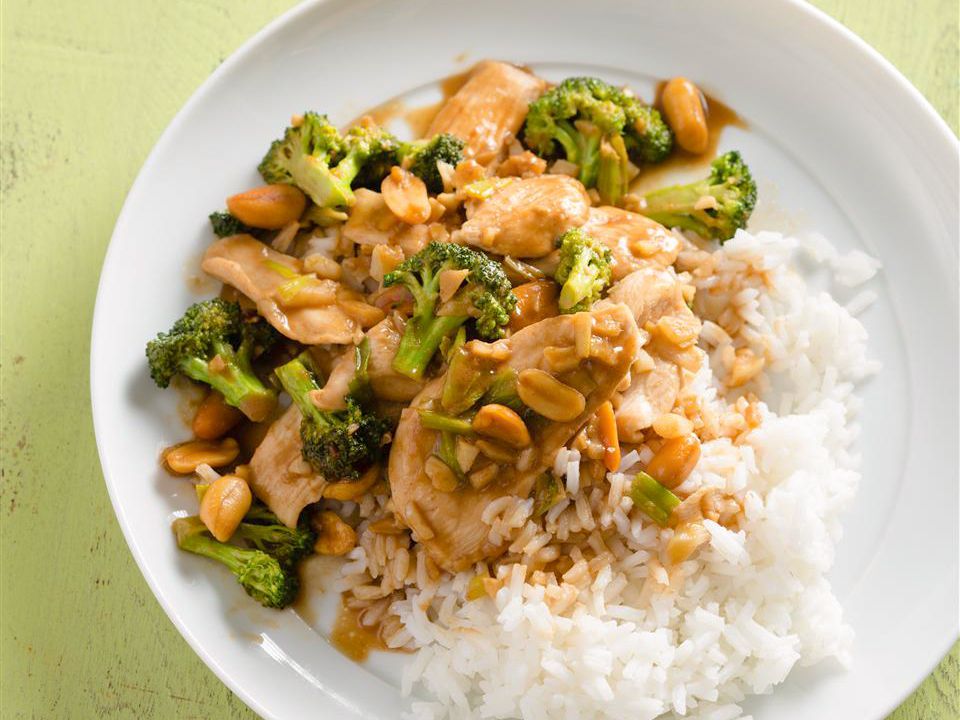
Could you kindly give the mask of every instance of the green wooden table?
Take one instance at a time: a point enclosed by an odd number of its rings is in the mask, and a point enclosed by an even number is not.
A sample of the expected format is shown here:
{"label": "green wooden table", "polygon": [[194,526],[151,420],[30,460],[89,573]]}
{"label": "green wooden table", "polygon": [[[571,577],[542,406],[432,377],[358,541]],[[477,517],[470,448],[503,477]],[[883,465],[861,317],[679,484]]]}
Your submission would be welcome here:
{"label": "green wooden table", "polygon": [[[146,155],[176,111],[227,55],[269,20],[295,3],[291,0],[7,0],[2,3],[2,228],[2,431],[0,634],[0,715],[4,718],[253,718],[253,714],[201,663],[169,622],[143,580],[125,544],[108,499],[96,453],[88,399],[88,356],[91,318],[101,262],[120,206]],[[852,28],[898,66],[928,97],[956,131],[958,119],[957,0],[816,0],[816,4]],[[957,686],[960,651],[957,647],[892,717],[898,720],[960,718]]]}

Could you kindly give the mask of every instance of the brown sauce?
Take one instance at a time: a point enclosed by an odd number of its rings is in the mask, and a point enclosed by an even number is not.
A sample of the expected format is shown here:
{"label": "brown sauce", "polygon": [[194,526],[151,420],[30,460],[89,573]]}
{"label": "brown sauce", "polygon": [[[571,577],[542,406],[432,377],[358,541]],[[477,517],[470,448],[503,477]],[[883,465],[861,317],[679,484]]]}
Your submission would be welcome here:
{"label": "brown sauce", "polygon": [[359,621],[359,611],[348,608],[342,603],[330,637],[330,642],[339,651],[354,661],[359,662],[366,660],[372,650],[389,650],[379,637],[378,627],[364,627]]}
{"label": "brown sauce", "polygon": [[[708,130],[708,148],[701,154],[690,153],[675,145],[672,153],[662,162],[654,166],[644,169],[634,182],[634,186],[641,186],[645,189],[656,187],[662,184],[661,179],[678,171],[693,170],[706,166],[716,158],[719,141],[724,129],[728,127],[736,127],[748,130],[748,124],[729,106],[706,93],[702,93],[705,105]],[[654,106],[662,112],[661,93],[667,81],[662,81],[657,85]]]}
{"label": "brown sauce", "polygon": [[453,74],[436,81],[442,95],[442,99],[434,103],[412,108],[408,108],[402,99],[396,98],[389,100],[362,113],[348,124],[347,127],[355,125],[361,117],[370,116],[376,124],[383,126],[399,119],[405,122],[411,130],[412,137],[417,138],[424,137],[432,121],[448,99],[453,95],[465,84],[473,69],[472,67],[462,72]]}

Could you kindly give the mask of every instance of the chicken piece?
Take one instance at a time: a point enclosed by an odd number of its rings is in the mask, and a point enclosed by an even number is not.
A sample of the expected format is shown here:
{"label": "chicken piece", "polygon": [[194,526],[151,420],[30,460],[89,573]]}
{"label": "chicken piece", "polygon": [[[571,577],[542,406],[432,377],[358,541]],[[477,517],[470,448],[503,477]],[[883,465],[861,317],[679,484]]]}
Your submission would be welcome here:
{"label": "chicken piece", "polygon": [[423,388],[423,383],[402,375],[394,370],[392,364],[398,349],[402,334],[389,316],[370,329],[366,334],[369,344],[370,355],[368,363],[368,374],[373,392],[380,399],[397,402],[407,402],[414,398]]}
{"label": "chicken piece", "polygon": [[644,430],[650,427],[658,417],[671,411],[679,395],[681,383],[681,372],[679,367],[673,363],[654,356],[654,369],[636,375],[630,386],[623,394],[621,402],[616,411],[617,428],[621,442],[632,443],[641,443],[644,439]]}
{"label": "chicken piece", "polygon": [[452,133],[466,142],[465,155],[485,164],[494,159],[508,140],[519,132],[527,113],[528,105],[545,90],[546,85],[543,80],[513,65],[495,61],[484,61],[475,67],[466,83],[444,104],[429,126],[425,137],[432,137],[439,133]]}
{"label": "chicken piece", "polygon": [[204,271],[238,290],[255,303],[260,314],[285,336],[305,344],[346,344],[358,342],[362,335],[361,323],[343,310],[338,300],[357,300],[359,296],[352,293],[333,280],[311,278],[292,298],[282,299],[284,286],[297,276],[303,276],[302,260],[276,251],[249,235],[237,235],[218,240],[209,247],[201,264]]}
{"label": "chicken piece", "polygon": [[674,273],[652,267],[646,267],[629,274],[611,287],[604,303],[623,303],[630,308],[639,327],[643,328],[649,323],[657,323],[662,317],[671,316],[697,322],[697,335],[699,331],[699,321],[687,305],[684,297],[681,283]]}
{"label": "chicken piece", "polygon": [[[607,298],[597,305],[604,306],[609,303],[623,303],[629,307],[639,327],[653,330],[650,344],[646,347],[653,361],[653,368],[634,374],[631,385],[624,393],[616,414],[618,429],[621,439],[626,442],[641,442],[644,430],[649,427],[658,416],[672,410],[680,391],[682,367],[695,372],[703,353],[694,346],[702,324],[686,304],[680,281],[673,272],[652,267],[645,267],[626,276],[612,287]],[[682,345],[669,341],[660,329],[660,325],[665,319],[670,329],[687,336]]]}
{"label": "chicken piece", "polygon": [[[509,494],[523,498],[529,495],[537,476],[544,471],[555,455],[612,394],[628,372],[636,356],[640,334],[628,308],[618,304],[589,314],[592,318],[590,356],[575,363],[574,369],[555,376],[563,383],[576,388],[584,396],[583,410],[567,421],[530,423],[531,444],[522,451],[513,451],[515,465],[497,465],[495,477],[477,490],[469,481],[449,493],[435,488],[424,468],[438,440],[438,433],[423,426],[418,409],[434,407],[444,387],[445,377],[434,380],[404,410],[392,445],[388,472],[395,511],[410,528],[438,564],[451,571],[464,570],[480,559],[494,557],[503,551],[504,543],[492,543],[488,537],[490,528],[481,518],[489,502]],[[489,352],[506,354],[494,372],[510,369],[519,372],[533,367],[550,373],[554,368],[546,358],[575,352],[578,316],[566,315],[547,319],[522,329],[508,339],[491,344],[478,342],[470,344],[470,352],[479,358]]]}
{"label": "chicken piece", "polygon": [[609,248],[613,256],[612,276],[614,281],[620,280],[637,269],[651,265],[662,268],[672,265],[680,251],[680,242],[670,231],[654,221],[640,214],[609,206],[590,208],[588,220],[582,229]]}
{"label": "chicken piece", "polygon": [[539,258],[547,255],[554,249],[556,238],[569,228],[581,226],[587,221],[591,202],[586,190],[579,181],[564,175],[543,175],[534,177],[506,182],[487,199],[467,202],[467,220],[453,239],[493,253],[520,258]]}
{"label": "chicken piece", "polygon": [[255,495],[288,527],[295,527],[303,508],[320,500],[327,483],[322,476],[318,475],[302,457],[300,431],[301,414],[297,406],[290,406],[271,426],[263,440],[257,448],[250,462],[251,475],[250,484]]}

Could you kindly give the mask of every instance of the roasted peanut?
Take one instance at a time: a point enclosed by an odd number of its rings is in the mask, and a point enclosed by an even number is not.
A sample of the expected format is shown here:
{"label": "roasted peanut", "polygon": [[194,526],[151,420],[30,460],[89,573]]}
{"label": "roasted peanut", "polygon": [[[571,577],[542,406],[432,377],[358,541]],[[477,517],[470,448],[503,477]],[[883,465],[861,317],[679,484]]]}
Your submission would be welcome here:
{"label": "roasted peanut", "polygon": [[357,537],[354,529],[340,518],[334,511],[321,511],[314,519],[314,526],[317,532],[317,540],[313,549],[319,554],[337,556],[342,555],[350,551],[356,544]]}
{"label": "roasted peanut", "polygon": [[701,154],[707,150],[709,143],[709,134],[704,103],[701,92],[694,83],[684,77],[676,77],[667,82],[662,91],[661,102],[667,122],[674,133],[679,146],[690,153]]}
{"label": "roasted peanut", "polygon": [[693,425],[691,421],[685,417],[674,413],[666,413],[656,418],[653,422],[653,430],[661,437],[669,440],[682,437],[693,433]]}
{"label": "roasted peanut", "polygon": [[690,522],[677,527],[666,548],[666,553],[670,563],[675,565],[686,560],[701,546],[709,540],[709,533],[700,522]]}
{"label": "roasted peanut", "polygon": [[306,198],[300,190],[292,185],[284,184],[273,184],[260,187],[228,197],[226,202],[228,210],[243,223],[252,227],[275,230],[297,220],[303,214],[306,204]]}
{"label": "roasted peanut", "polygon": [[511,317],[509,327],[514,332],[539,321],[559,314],[558,298],[559,289],[556,283],[550,280],[543,279],[530,282],[519,285],[512,290],[517,299],[517,304]]}
{"label": "roasted peanut", "polygon": [[201,500],[199,515],[201,520],[215,538],[222,542],[229,540],[250,508],[252,501],[252,495],[246,480],[235,475],[226,475],[219,478],[208,487]]}
{"label": "roasted peanut", "polygon": [[212,390],[198,407],[192,423],[192,429],[195,436],[200,439],[207,440],[213,440],[221,437],[239,422],[243,418],[243,414],[238,408],[228,405],[220,392]]}
{"label": "roasted peanut", "polygon": [[667,440],[654,455],[646,469],[647,473],[667,488],[674,488],[685,480],[693,470],[700,458],[701,450],[699,438],[694,434],[684,436]]}
{"label": "roasted peanut", "polygon": [[545,371],[534,368],[528,368],[519,373],[518,378],[517,391],[524,404],[548,419],[557,422],[567,422],[573,420],[585,410],[585,398],[579,391],[561,382]]}
{"label": "roasted peanut", "polygon": [[473,488],[477,490],[481,490],[493,481],[500,470],[498,466],[494,464],[490,464],[483,468],[475,471],[469,474],[469,480]]}
{"label": "roasted peanut", "polygon": [[356,500],[369,490],[380,479],[380,469],[379,465],[373,465],[356,480],[332,483],[328,483],[323,489],[322,494],[324,498],[346,501]]}
{"label": "roasted peanut", "polygon": [[386,205],[395,216],[405,223],[412,225],[426,222],[431,216],[431,207],[426,187],[422,180],[412,173],[395,165],[391,170],[390,175],[382,181],[381,192]]}
{"label": "roasted peanut", "polygon": [[551,369],[557,373],[562,373],[570,371],[578,367],[581,361],[574,346],[549,346],[544,349],[544,357]]}
{"label": "roasted peanut", "polygon": [[510,463],[514,461],[516,457],[515,451],[497,442],[481,439],[476,440],[476,447],[484,456],[497,463]]}
{"label": "roasted peanut", "polygon": [[524,448],[530,444],[531,438],[528,430],[522,418],[509,407],[495,403],[491,403],[481,407],[472,420],[472,428],[476,433],[499,440],[517,449]]}
{"label": "roasted peanut", "polygon": [[199,465],[206,464],[212,467],[222,467],[230,464],[236,459],[239,453],[239,446],[236,440],[232,438],[226,438],[221,441],[199,440],[183,443],[172,447],[165,451],[163,458],[166,465],[174,473],[184,475],[193,473]]}
{"label": "roasted peanut", "polygon": [[432,486],[437,490],[443,492],[451,492],[457,488],[458,482],[457,477],[448,465],[437,456],[432,455],[427,458],[424,468],[426,475],[430,478]]}

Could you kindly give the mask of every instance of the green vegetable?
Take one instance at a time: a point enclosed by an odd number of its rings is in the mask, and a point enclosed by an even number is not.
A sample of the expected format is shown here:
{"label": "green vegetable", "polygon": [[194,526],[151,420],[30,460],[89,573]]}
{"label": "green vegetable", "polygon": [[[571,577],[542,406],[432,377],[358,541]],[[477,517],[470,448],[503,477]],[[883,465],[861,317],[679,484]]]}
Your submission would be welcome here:
{"label": "green vegetable", "polygon": [[205,383],[222,393],[227,403],[239,408],[252,419],[263,420],[276,404],[276,393],[264,385],[254,372],[251,363],[255,350],[268,348],[277,338],[276,332],[265,321],[245,322],[239,304],[219,299],[213,299],[193,304],[174,324],[169,332],[159,334],[145,346],[152,378],[159,387],[167,387],[174,375],[182,374],[194,380]]}
{"label": "green vegetable", "polygon": [[557,478],[552,473],[544,472],[537,478],[535,486],[535,494],[534,517],[541,517],[546,513],[566,496],[566,490],[564,484]]}
{"label": "green vegetable", "polygon": [[247,234],[259,236],[260,231],[246,225],[232,214],[226,211],[217,211],[209,215],[209,219],[213,231],[216,236],[221,238],[239,234]]}
{"label": "green vegetable", "polygon": [[401,159],[409,158],[409,170],[423,181],[429,193],[438,194],[443,192],[443,181],[437,166],[437,162],[443,162],[455,167],[463,158],[464,141],[458,137],[450,134],[439,134],[430,139],[411,143],[405,143],[401,146],[400,155]]}
{"label": "green vegetable", "polygon": [[652,191],[644,196],[645,206],[638,211],[667,227],[676,227],[693,232],[705,238],[718,240],[722,243],[734,236],[736,230],[744,228],[755,206],[757,197],[756,186],[749,169],[738,151],[730,151],[712,162],[710,175],[703,180],[686,185],[669,187]]}
{"label": "green vegetable", "polygon": [[456,434],[473,435],[472,425],[469,419],[459,418],[434,411],[423,409],[419,409],[420,420],[422,425],[429,429]]}
{"label": "green vegetable", "polygon": [[280,522],[278,518],[262,505],[258,510],[248,513],[235,532],[235,537],[242,539],[249,545],[275,558],[286,567],[291,568],[303,558],[312,553],[317,537],[305,522],[296,528],[290,528]]}
{"label": "green vegetable", "polygon": [[274,371],[283,387],[303,414],[300,431],[303,457],[326,479],[331,482],[356,479],[369,466],[379,461],[382,454],[383,439],[390,425],[354,396],[349,394],[345,397],[346,409],[326,412],[317,408],[310,399],[311,392],[320,388],[309,356],[306,352]]}
{"label": "green vegetable", "polygon": [[630,496],[633,500],[634,506],[639,508],[661,527],[667,526],[674,510],[680,503],[680,499],[648,474],[641,471],[633,479],[630,490]]}
{"label": "green vegetable", "polygon": [[523,131],[524,143],[538,154],[550,159],[562,157],[578,166],[578,178],[588,188],[597,187],[604,203],[615,204],[626,191],[628,182],[627,163],[630,158],[639,163],[654,163],[662,161],[672,150],[672,134],[656,109],[646,106],[633,96],[594,77],[571,77],[552,88],[530,104]]}
{"label": "green vegetable", "polygon": [[594,302],[600,299],[602,292],[610,285],[612,268],[612,254],[608,248],[578,227],[564,232],[558,240],[560,255],[559,264],[555,273],[555,280],[562,285],[559,297],[559,308],[562,313],[572,313],[589,311]]}
{"label": "green vegetable", "polygon": [[[410,291],[414,300],[414,311],[406,327],[393,363],[395,371],[414,379],[420,379],[444,338],[452,337],[467,320],[473,318],[477,334],[484,339],[496,339],[502,336],[517,301],[501,265],[480,252],[452,243],[433,242],[385,276],[383,282],[385,287],[402,284]],[[468,274],[455,295],[441,306],[439,296],[439,277],[443,270],[469,270]]]}
{"label": "green vegetable", "polygon": [[219,542],[211,536],[198,516],[175,519],[172,527],[179,549],[216,560],[224,564],[235,576],[248,595],[266,607],[279,609],[287,606],[294,600],[299,586],[296,574],[292,569],[288,569],[277,559],[259,549],[245,548]]}
{"label": "green vegetable", "polygon": [[355,199],[351,187],[358,175],[366,168],[365,182],[372,182],[371,173],[387,173],[399,146],[393,135],[374,125],[355,126],[342,136],[324,115],[307,111],[299,125],[288,127],[282,138],[273,142],[258,168],[265,182],[294,184],[306,193],[319,208],[342,208],[354,205]]}

